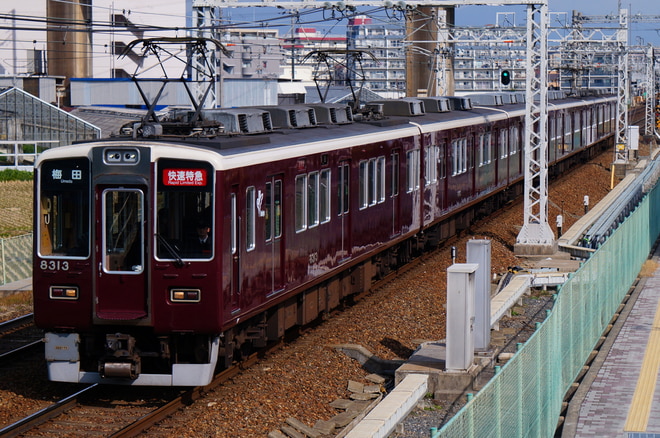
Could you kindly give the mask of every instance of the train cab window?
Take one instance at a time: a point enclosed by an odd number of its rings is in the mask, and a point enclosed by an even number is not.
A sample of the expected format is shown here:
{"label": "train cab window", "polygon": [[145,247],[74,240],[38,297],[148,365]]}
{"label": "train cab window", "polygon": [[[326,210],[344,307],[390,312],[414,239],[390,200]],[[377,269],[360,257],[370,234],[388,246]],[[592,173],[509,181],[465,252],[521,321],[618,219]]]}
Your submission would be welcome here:
{"label": "train cab window", "polygon": [[142,272],[144,268],[144,222],[143,218],[144,208],[144,195],[141,190],[133,189],[108,189],[103,192],[103,233],[102,240],[104,257],[103,262],[103,267],[106,272],[120,272],[137,274]]}
{"label": "train cab window", "polygon": [[40,256],[45,257],[55,257],[88,258],[90,253],[90,195],[89,162],[87,158],[74,158],[58,160],[46,161],[41,165],[39,173],[39,201],[40,213],[37,222],[37,245]]}
{"label": "train cab window", "polygon": [[214,169],[208,162],[184,160],[160,159],[157,164],[157,192],[156,257],[161,260],[207,260],[213,257],[216,231],[214,227]]}

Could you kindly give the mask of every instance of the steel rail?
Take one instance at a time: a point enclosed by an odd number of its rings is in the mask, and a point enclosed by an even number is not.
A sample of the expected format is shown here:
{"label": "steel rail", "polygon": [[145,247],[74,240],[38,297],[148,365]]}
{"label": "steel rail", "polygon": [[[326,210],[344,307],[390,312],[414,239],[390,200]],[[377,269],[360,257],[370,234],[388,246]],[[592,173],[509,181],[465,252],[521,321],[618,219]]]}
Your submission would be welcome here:
{"label": "steel rail", "polygon": [[21,346],[17,348],[11,350],[0,354],[0,363],[4,362],[9,358],[37,347],[38,345],[43,344],[43,340],[38,340],[40,341],[35,341]]}
{"label": "steel rail", "polygon": [[34,321],[34,317],[33,312],[25,315],[0,323],[0,334],[5,333],[18,327],[32,323]]}
{"label": "steel rail", "polygon": [[[209,385],[196,387],[189,390],[170,402],[145,415],[132,423],[110,435],[111,438],[123,438],[134,437],[146,431],[159,422],[172,415],[182,408],[190,405],[196,401],[204,397],[206,393],[240,373],[243,369],[248,368],[257,362],[257,361],[264,353],[262,350],[249,356],[246,360],[239,363],[218,373]],[[276,342],[267,349],[269,351],[275,348],[279,348],[280,343]]]}
{"label": "steel rail", "polygon": [[40,425],[51,419],[72,408],[78,403],[78,399],[81,395],[85,394],[99,385],[93,384],[69,396],[18,421],[0,430],[0,436],[5,437],[14,437]]}

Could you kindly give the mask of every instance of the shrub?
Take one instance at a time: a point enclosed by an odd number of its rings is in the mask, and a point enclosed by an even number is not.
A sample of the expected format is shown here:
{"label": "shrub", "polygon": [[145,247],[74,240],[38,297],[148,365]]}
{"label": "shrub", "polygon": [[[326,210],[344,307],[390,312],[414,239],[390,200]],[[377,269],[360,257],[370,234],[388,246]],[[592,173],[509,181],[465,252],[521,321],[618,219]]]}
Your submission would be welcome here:
{"label": "shrub", "polygon": [[0,181],[33,181],[33,172],[28,171],[24,171],[10,168],[0,171]]}

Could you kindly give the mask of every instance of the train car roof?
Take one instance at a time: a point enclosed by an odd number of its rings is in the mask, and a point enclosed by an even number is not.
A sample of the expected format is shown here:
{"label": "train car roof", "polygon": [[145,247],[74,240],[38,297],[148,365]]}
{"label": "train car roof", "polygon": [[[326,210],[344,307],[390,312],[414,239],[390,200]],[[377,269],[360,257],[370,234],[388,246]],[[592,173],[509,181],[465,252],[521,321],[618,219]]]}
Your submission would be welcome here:
{"label": "train car roof", "polygon": [[[218,171],[243,167],[279,160],[350,148],[361,145],[385,142],[408,138],[411,142],[419,134],[459,128],[477,124],[492,123],[514,117],[523,117],[525,113],[525,104],[510,104],[496,107],[477,106],[470,110],[432,113],[411,117],[392,116],[381,120],[357,122],[343,125],[322,125],[310,128],[278,130],[263,134],[232,136],[218,136],[214,138],[178,139],[144,139],[116,138],[51,149],[42,154],[37,163],[46,158],[63,158],[78,154],[91,156],[91,148],[100,146],[115,147],[152,147],[152,160],[166,157],[210,161]],[[571,98],[549,102],[549,110],[565,109],[591,102],[608,101],[614,98],[595,97],[591,98]]]}

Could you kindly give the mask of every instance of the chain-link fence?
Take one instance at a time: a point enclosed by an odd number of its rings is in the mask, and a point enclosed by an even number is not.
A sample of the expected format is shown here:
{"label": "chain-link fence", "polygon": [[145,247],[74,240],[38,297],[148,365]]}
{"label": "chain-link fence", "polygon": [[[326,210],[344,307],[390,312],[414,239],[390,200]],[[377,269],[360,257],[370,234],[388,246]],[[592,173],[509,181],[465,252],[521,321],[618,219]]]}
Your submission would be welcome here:
{"label": "chain-link fence", "polygon": [[517,353],[460,412],[440,430],[431,434],[432,438],[447,437],[553,437],[558,422],[564,394],[568,391],[639,272],[660,232],[660,189],[657,184],[635,210],[606,241],[560,289],[550,315]]}
{"label": "chain-link fence", "polygon": [[32,233],[10,238],[0,239],[0,285],[28,278],[32,276],[32,252],[33,236]]}

